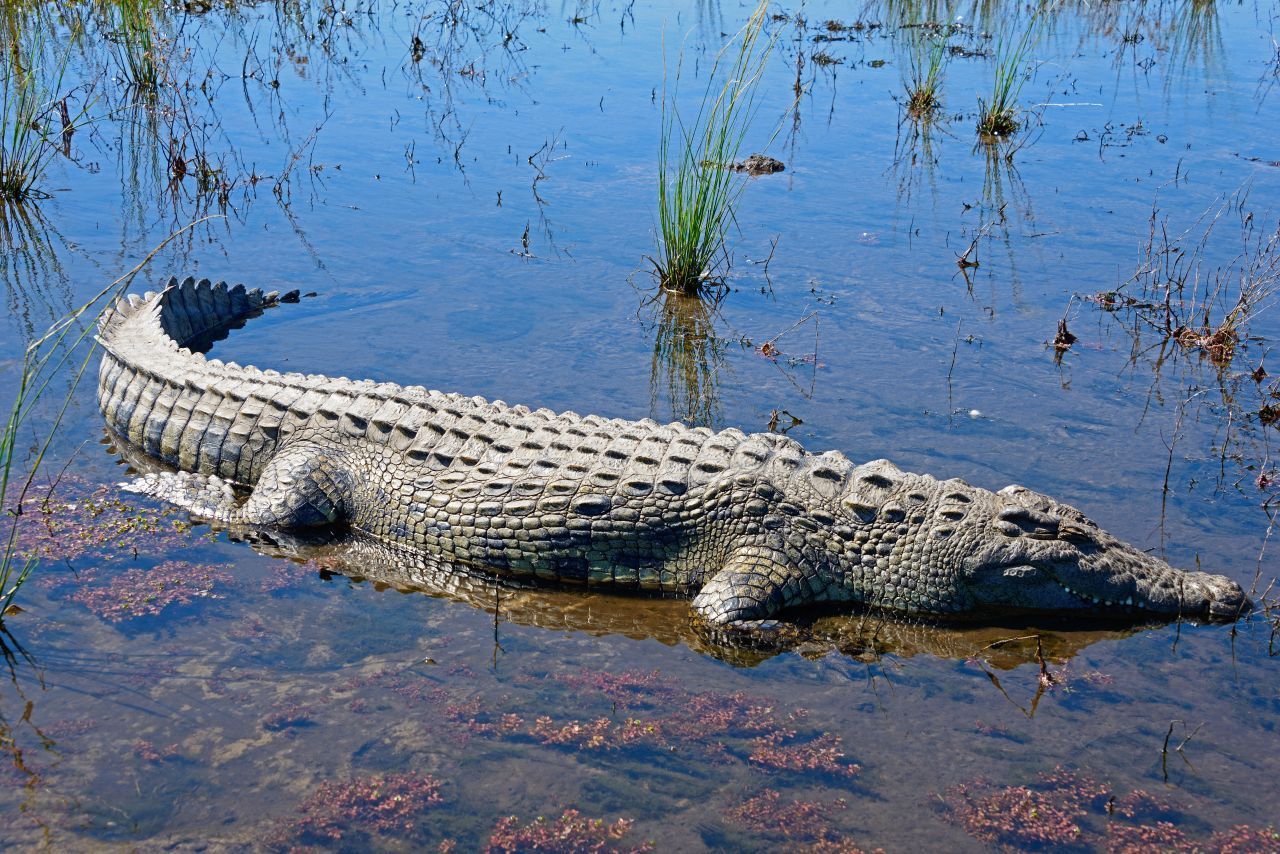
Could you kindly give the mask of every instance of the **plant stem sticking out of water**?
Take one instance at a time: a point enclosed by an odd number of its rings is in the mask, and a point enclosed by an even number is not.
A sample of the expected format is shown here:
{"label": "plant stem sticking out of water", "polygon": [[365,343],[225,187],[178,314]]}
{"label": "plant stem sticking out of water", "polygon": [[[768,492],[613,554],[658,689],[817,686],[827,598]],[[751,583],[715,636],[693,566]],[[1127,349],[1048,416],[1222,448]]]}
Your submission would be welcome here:
{"label": "plant stem sticking out of water", "polygon": [[721,276],[718,271],[724,262],[727,230],[746,183],[728,167],[735,162],[757,107],[756,92],[773,40],[762,38],[768,5],[761,1],[742,30],[721,50],[713,64],[698,112],[690,124],[682,120],[677,104],[680,63],[677,67],[675,83],[669,91],[664,77],[662,105],[662,125],[658,167],[659,217],[658,251],[649,259],[663,288],[694,295]]}
{"label": "plant stem sticking out of water", "polygon": [[[203,219],[175,231],[154,248],[142,261],[87,302],[51,326],[48,332],[27,347],[15,398],[0,434],[0,512],[5,520],[0,526],[0,623],[2,627],[17,594],[36,566],[39,559],[19,554],[18,528],[23,505],[62,421],[74,398],[79,381],[89,366],[95,349],[89,348],[82,361],[76,358],[81,346],[96,330],[97,322],[129,285],[137,273],[174,238],[199,224]],[[37,430],[26,477],[14,476],[15,455],[19,448],[19,433],[32,421],[38,403],[65,369],[72,373],[51,422]]]}
{"label": "plant stem sticking out of water", "polygon": [[926,121],[931,120],[941,106],[941,88],[949,54],[944,30],[927,33],[924,27],[912,27],[907,37],[909,52],[909,77],[904,82],[907,93],[907,113],[916,121]]}
{"label": "plant stem sticking out of water", "polygon": [[116,0],[111,4],[117,13],[113,40],[121,72],[130,86],[143,96],[151,97],[159,90],[162,80],[162,55],[164,43],[158,34],[156,15],[160,5],[154,0]]}
{"label": "plant stem sticking out of water", "polygon": [[[40,195],[38,186],[50,162],[64,146],[68,149],[71,135],[78,120],[73,118],[60,91],[69,53],[64,51],[62,57],[54,57],[44,47],[44,30],[39,26],[33,26],[29,34],[13,29],[5,39],[6,63],[0,81],[0,203],[18,203]],[[46,63],[53,67],[46,73]]]}
{"label": "plant stem sticking out of water", "polygon": [[1032,48],[1038,39],[1040,17],[1037,12],[1020,34],[1012,35],[1007,33],[1001,37],[997,44],[994,82],[990,101],[979,97],[979,112],[977,128],[980,139],[985,142],[995,142],[1013,135],[1019,130],[1022,124],[1017,103],[1021,89],[1027,79],[1023,67]]}

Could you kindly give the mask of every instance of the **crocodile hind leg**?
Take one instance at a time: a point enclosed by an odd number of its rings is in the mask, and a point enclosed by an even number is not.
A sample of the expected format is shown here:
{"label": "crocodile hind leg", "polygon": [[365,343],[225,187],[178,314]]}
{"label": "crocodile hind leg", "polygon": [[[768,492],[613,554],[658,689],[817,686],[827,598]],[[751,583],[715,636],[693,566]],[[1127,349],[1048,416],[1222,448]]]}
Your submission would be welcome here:
{"label": "crocodile hind leg", "polygon": [[765,546],[747,546],[734,551],[723,567],[706,582],[692,603],[694,611],[711,626],[756,630],[776,628],[772,618],[785,608],[808,604],[815,601],[806,571],[787,559],[781,551]]}
{"label": "crocodile hind leg", "polygon": [[232,485],[216,476],[186,473],[152,473],[122,485],[125,490],[150,496],[182,508],[201,519],[234,527],[240,526],[293,531],[329,526],[346,520],[351,497],[350,475],[339,460],[314,445],[300,444],[281,450],[268,463],[244,503],[239,503]]}

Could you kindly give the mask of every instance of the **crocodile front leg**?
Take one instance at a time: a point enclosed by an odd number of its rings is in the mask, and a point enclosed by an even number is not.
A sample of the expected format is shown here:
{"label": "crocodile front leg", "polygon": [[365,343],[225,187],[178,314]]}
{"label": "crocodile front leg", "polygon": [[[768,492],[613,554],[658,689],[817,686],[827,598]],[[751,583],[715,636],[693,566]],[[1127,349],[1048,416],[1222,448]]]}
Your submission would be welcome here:
{"label": "crocodile front leg", "polygon": [[788,557],[781,549],[768,545],[747,545],[734,549],[723,567],[706,582],[692,604],[696,613],[713,626],[751,628],[771,619],[784,609],[817,602],[811,581],[814,577],[813,570]]}
{"label": "crocodile front leg", "polygon": [[200,519],[235,527],[240,526],[295,531],[332,525],[347,521],[352,495],[350,470],[333,450],[306,443],[299,443],[284,448],[269,461],[245,503],[239,504],[231,484],[213,475],[178,473],[152,473],[122,486],[125,490],[147,495],[181,507]]}

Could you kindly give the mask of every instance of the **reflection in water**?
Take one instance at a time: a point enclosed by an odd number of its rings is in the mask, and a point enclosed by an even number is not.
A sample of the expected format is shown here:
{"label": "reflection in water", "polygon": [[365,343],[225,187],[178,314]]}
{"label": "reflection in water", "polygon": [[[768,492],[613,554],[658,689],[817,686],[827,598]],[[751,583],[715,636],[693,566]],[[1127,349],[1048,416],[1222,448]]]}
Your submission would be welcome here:
{"label": "reflection in water", "polygon": [[43,833],[44,841],[48,842],[48,831],[37,811],[32,809],[43,782],[41,770],[28,754],[35,750],[51,753],[55,747],[55,741],[44,733],[33,719],[34,703],[23,687],[29,680],[37,687],[43,687],[42,673],[36,661],[30,654],[4,626],[0,624],[0,656],[4,660],[8,685],[0,694],[0,739],[0,780],[11,790],[20,790],[24,793],[17,807],[20,812],[30,814]]}
{"label": "reflection in water", "polygon": [[939,157],[934,148],[934,133],[938,126],[933,116],[915,117],[903,110],[898,126],[893,163],[891,169],[897,181],[898,200],[900,204],[908,204],[919,187],[927,182],[931,198],[937,199],[936,169],[939,163]]}
{"label": "reflection in water", "polygon": [[1200,67],[1206,80],[1219,73],[1219,60],[1223,53],[1222,31],[1215,0],[1187,0],[1178,4],[1169,28],[1170,36],[1169,44],[1172,72],[1165,79],[1166,88],[1193,68]]}
{"label": "reflection in water", "polygon": [[22,333],[28,342],[35,337],[37,330],[42,330],[71,311],[74,299],[72,286],[59,258],[59,248],[65,249],[68,244],[35,204],[11,203],[0,205],[0,280],[6,285],[8,314],[20,323]]}
{"label": "reflection in water", "polygon": [[[654,345],[650,377],[650,410],[658,420],[678,420],[693,426],[715,427],[723,417],[718,389],[722,371],[726,366],[725,352],[726,342],[715,334],[714,320],[720,296],[706,299],[663,290],[647,304],[654,307]],[[664,399],[668,408],[662,413]]]}
{"label": "reflection in water", "polygon": [[880,612],[833,615],[799,615],[800,621],[770,637],[723,633],[694,620],[687,600],[600,592],[596,589],[540,586],[494,576],[415,551],[393,548],[358,536],[322,543],[281,540],[275,533],[251,538],[254,548],[268,555],[308,560],[323,573],[335,574],[404,592],[417,592],[461,602],[494,614],[496,631],[501,622],[595,635],[618,634],[634,639],[652,639],[669,646],[679,644],[738,666],[752,667],[786,650],[812,658],[834,653],[871,662],[885,656],[908,658],[923,654],[945,659],[978,660],[998,670],[1010,670],[1027,663],[1064,663],[1095,642],[1125,638],[1139,630],[1136,626],[1111,624],[1083,629],[1033,628],[1015,621],[1004,625],[932,625]]}
{"label": "reflection in water", "polygon": [[998,144],[980,144],[976,147],[984,153],[984,173],[982,199],[983,204],[989,212],[999,215],[1002,221],[1006,219],[1005,208],[1012,203],[1015,215],[1033,221],[1030,198],[1013,158],[1017,149]]}

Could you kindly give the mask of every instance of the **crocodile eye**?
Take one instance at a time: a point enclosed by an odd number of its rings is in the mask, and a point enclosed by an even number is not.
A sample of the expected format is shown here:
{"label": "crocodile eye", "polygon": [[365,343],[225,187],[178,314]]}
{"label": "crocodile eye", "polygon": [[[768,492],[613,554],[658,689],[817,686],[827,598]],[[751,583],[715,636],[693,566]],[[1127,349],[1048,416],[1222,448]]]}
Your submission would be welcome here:
{"label": "crocodile eye", "polygon": [[1060,525],[1060,519],[1055,515],[1022,507],[1003,509],[998,515],[998,527],[1005,524],[1018,528],[1020,532],[1029,536],[1044,538],[1057,536]]}

